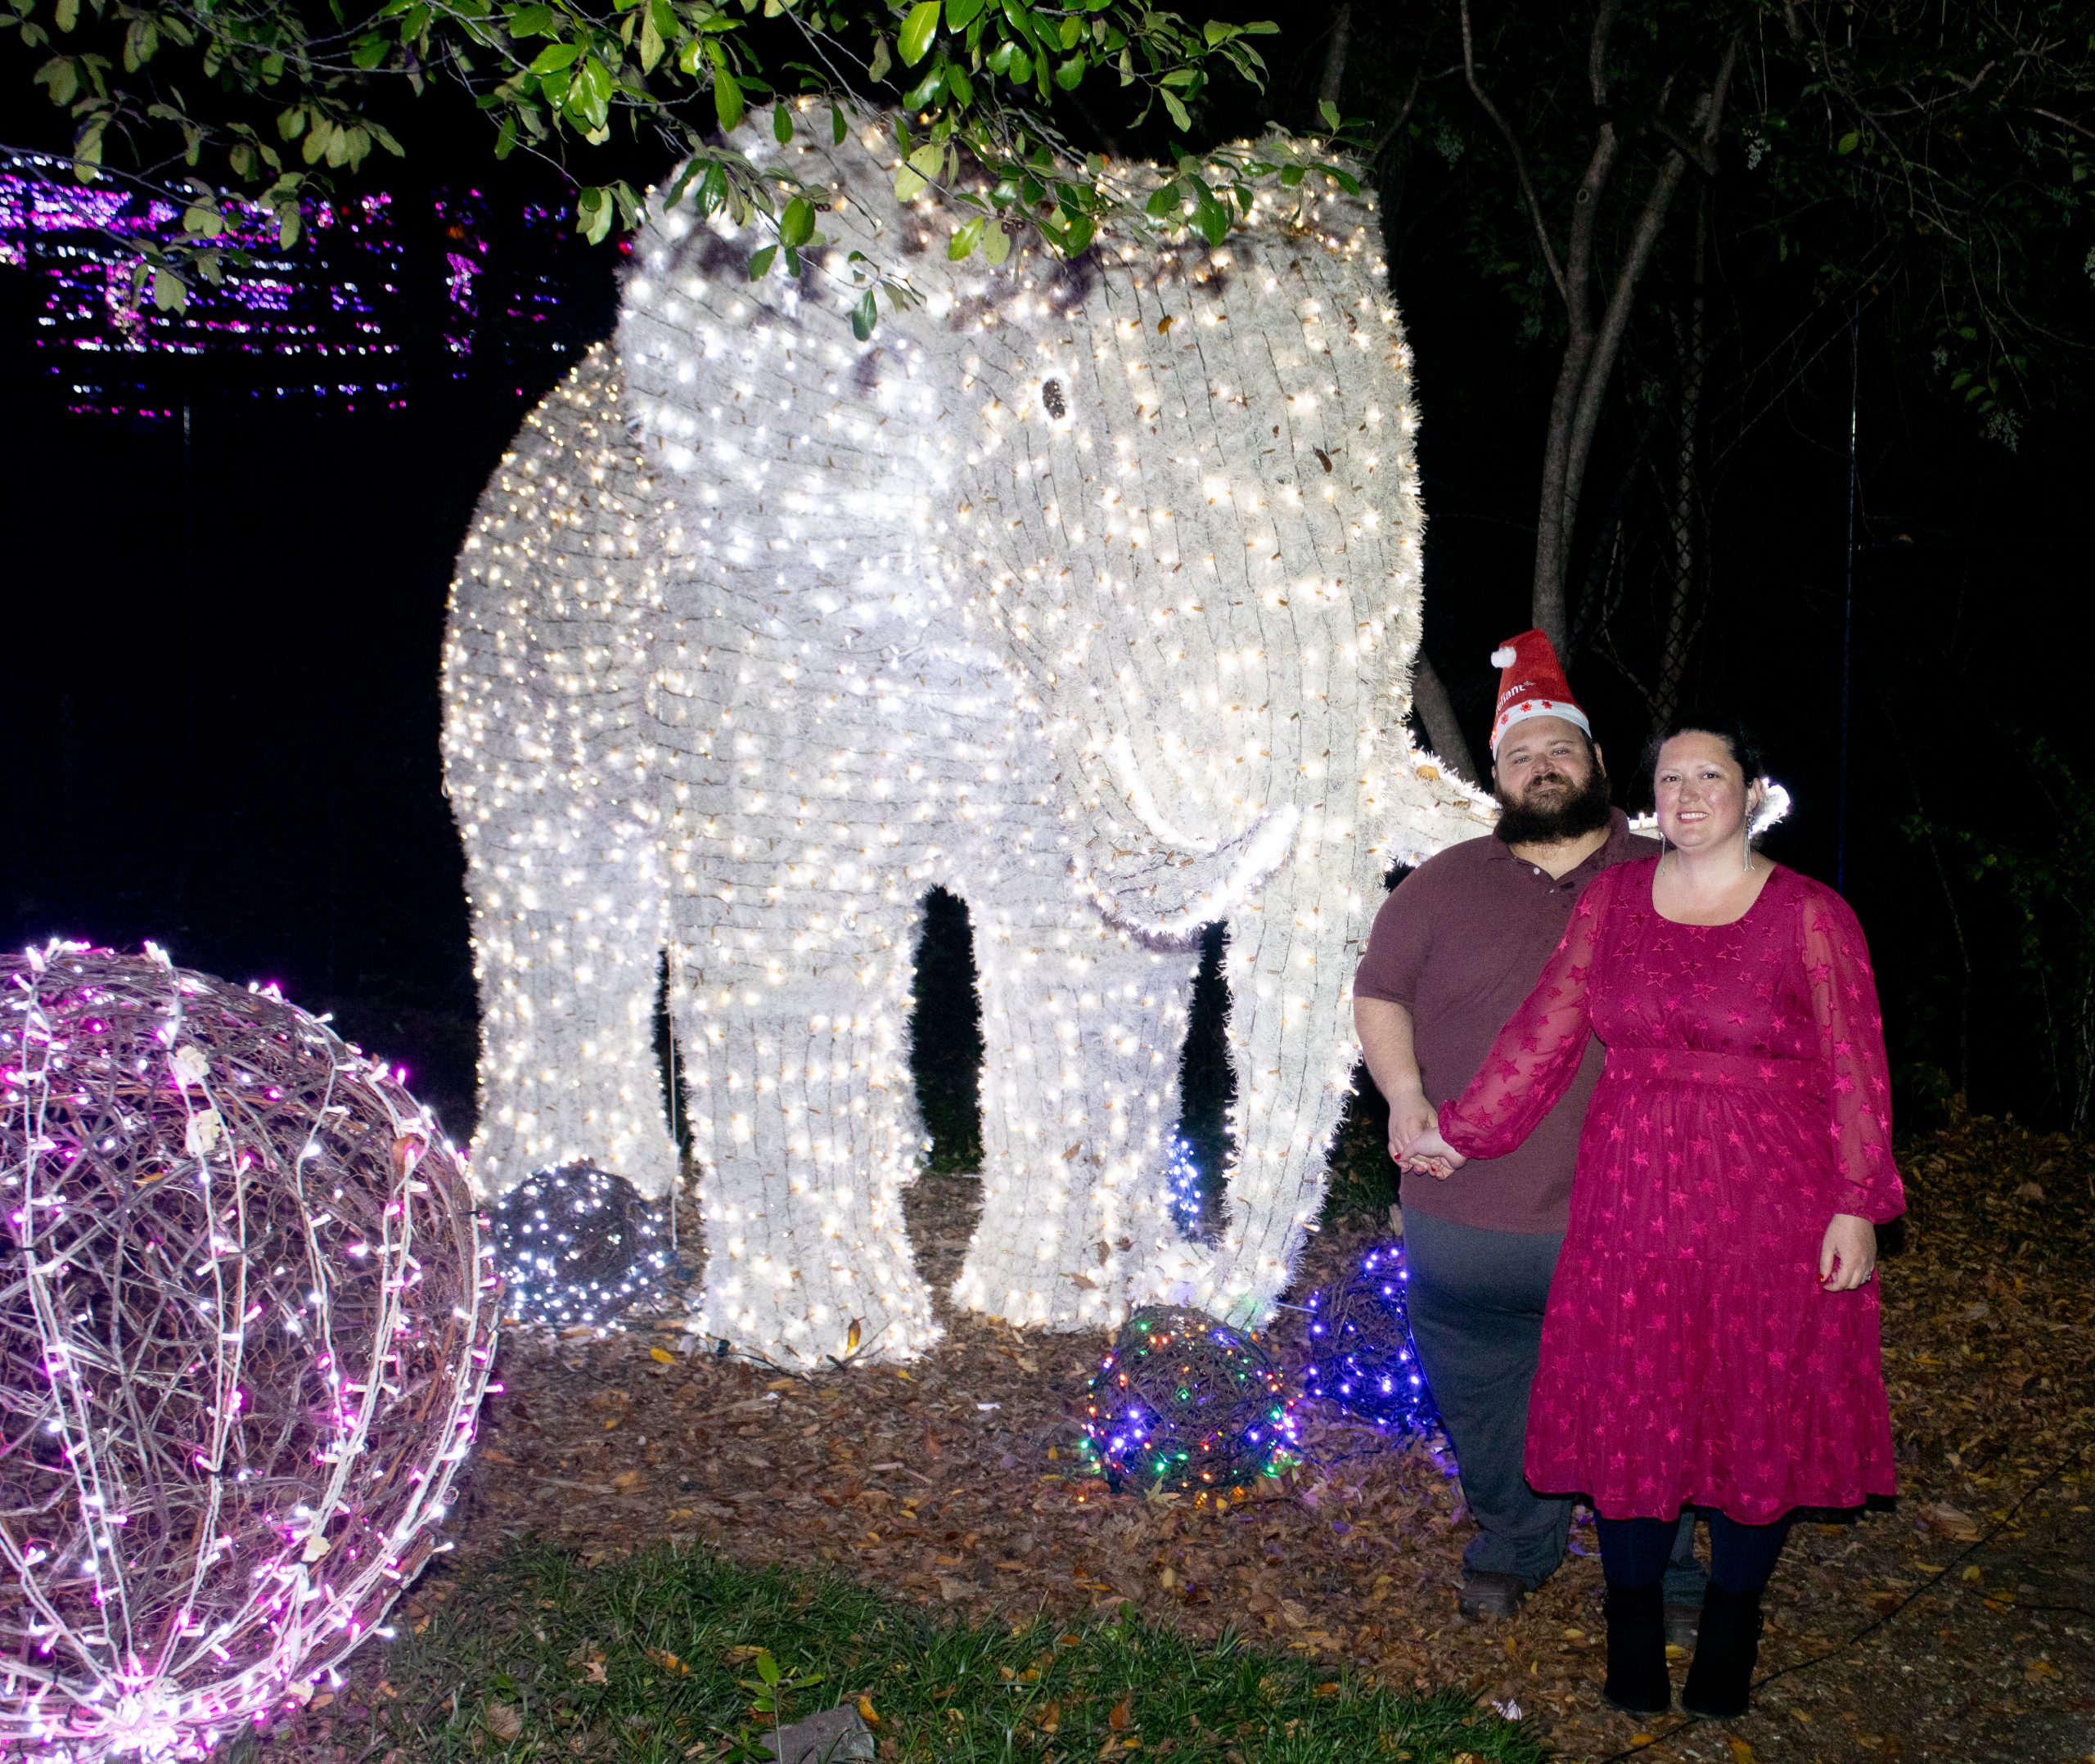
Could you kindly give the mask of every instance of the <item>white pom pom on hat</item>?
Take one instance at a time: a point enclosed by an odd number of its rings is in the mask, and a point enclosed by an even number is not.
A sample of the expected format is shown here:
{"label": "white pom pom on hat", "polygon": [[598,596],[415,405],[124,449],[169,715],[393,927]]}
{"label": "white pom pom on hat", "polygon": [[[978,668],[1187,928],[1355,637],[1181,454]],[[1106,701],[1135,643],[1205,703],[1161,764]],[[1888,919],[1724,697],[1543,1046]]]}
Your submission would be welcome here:
{"label": "white pom pom on hat", "polygon": [[1516,651],[1510,646],[1501,646],[1492,652],[1489,658],[1490,665],[1502,669],[1513,665],[1516,659]]}

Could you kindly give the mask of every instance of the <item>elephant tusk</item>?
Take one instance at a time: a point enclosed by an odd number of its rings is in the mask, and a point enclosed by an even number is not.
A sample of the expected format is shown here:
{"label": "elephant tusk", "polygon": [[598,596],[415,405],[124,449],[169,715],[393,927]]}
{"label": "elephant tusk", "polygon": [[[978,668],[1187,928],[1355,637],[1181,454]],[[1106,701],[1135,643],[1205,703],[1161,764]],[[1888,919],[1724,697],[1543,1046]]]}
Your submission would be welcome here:
{"label": "elephant tusk", "polygon": [[1117,732],[1105,746],[1104,754],[1128,807],[1163,845],[1205,855],[1217,849],[1214,842],[1182,832],[1164,817],[1142,776],[1125,732]]}
{"label": "elephant tusk", "polygon": [[1148,873],[1158,880],[1130,880],[1117,889],[1108,884],[1072,856],[1071,870],[1098,911],[1108,923],[1153,947],[1185,948],[1196,942],[1204,926],[1229,917],[1276,872],[1290,853],[1301,817],[1300,809],[1291,803],[1267,812],[1250,830],[1210,854],[1223,864],[1213,879],[1196,884],[1176,909],[1161,913],[1143,911],[1143,906],[1156,901],[1166,880],[1178,881],[1183,875],[1168,858],[1159,858]]}

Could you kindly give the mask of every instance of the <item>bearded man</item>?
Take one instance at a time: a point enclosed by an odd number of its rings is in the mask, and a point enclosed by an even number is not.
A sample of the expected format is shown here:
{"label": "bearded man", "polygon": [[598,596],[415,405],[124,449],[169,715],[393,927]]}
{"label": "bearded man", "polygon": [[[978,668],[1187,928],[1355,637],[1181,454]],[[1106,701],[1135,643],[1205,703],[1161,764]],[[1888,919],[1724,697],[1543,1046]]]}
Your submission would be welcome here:
{"label": "bearded man", "polygon": [[[1530,630],[1493,653],[1502,677],[1492,735],[1493,785],[1502,810],[1493,835],[1458,844],[1420,866],[1390,895],[1379,911],[1354,982],[1355,1023],[1370,1073],[1390,1105],[1389,1149],[1399,1164],[1410,1321],[1417,1355],[1457,1458],[1465,1499],[1480,1531],[1465,1548],[1457,1611],[1471,1622],[1507,1616],[1562,1563],[1572,1503],[1531,1492],[1522,1468],[1528,1406],[1549,1285],[1566,1230],[1578,1138],[1603,1062],[1598,1042],[1590,1042],[1575,1082],[1520,1149],[1498,1159],[1471,1160],[1456,1172],[1403,1156],[1408,1142],[1436,1123],[1438,1104],[1461,1094],[1561,940],[1580,893],[1606,866],[1658,852],[1612,805],[1602,755],[1544,633]],[[1670,1630],[1689,1634],[1703,1595],[1687,1515],[1665,1592]]]}

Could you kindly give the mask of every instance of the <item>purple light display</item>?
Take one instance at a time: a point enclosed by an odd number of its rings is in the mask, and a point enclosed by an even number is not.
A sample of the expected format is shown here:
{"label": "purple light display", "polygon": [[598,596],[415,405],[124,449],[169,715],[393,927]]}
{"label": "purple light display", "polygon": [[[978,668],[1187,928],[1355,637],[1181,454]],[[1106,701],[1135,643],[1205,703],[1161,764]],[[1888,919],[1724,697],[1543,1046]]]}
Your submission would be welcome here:
{"label": "purple light display", "polygon": [[[0,158],[0,263],[37,278],[36,341],[73,411],[151,419],[175,416],[184,394],[176,388],[185,362],[208,369],[214,389],[237,388],[254,398],[361,410],[403,408],[416,383],[464,378],[494,326],[504,338],[503,367],[519,353],[563,358],[579,344],[564,319],[576,254],[564,218],[552,209],[527,205],[502,230],[489,200],[477,190],[441,190],[420,201],[379,191],[303,205],[300,236],[288,250],[281,247],[275,217],[259,205],[222,197],[226,245],[246,260],[228,263],[220,285],[195,279],[182,311],[161,311],[131,298],[134,245],[182,239],[181,204],[110,184],[78,185],[64,159],[20,154]],[[519,250],[498,299],[489,301],[491,233],[498,231]],[[441,361],[414,362],[417,338],[441,336]]]}

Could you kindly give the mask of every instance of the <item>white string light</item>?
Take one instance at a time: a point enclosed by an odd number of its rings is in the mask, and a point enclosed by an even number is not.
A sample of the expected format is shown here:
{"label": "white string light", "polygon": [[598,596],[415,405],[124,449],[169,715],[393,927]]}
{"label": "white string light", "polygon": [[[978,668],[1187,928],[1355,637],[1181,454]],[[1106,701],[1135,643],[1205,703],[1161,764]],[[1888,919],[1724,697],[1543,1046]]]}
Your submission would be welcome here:
{"label": "white string light", "polygon": [[[938,1334],[905,1237],[899,1195],[921,1158],[902,1041],[920,900],[936,884],[969,902],[985,1029],[984,1216],[953,1293],[961,1305],[1028,1325],[1102,1327],[1150,1298],[1183,1296],[1245,1321],[1265,1312],[1313,1219],[1354,1064],[1349,979],[1387,868],[1489,828],[1492,805],[1412,748],[1404,727],[1421,619],[1421,525],[1409,353],[1385,288],[1372,197],[1264,198],[1225,245],[1106,242],[1072,264],[1020,243],[1002,266],[948,260],[931,197],[896,202],[894,133],[883,117],[836,148],[754,116],[733,144],[831,196],[803,279],[748,281],[734,225],[670,209],[640,239],[618,330],[534,416],[489,488],[461,559],[445,658],[447,780],[467,850],[484,1040],[475,1179],[495,1192],[554,1165],[587,1160],[660,1195],[677,1170],[660,1101],[652,1015],[665,951],[709,1258],[701,1328],[783,1363],[818,1364],[858,1328],[872,1358],[909,1358]],[[1230,1052],[1238,1080],[1224,1231],[1212,1248],[1178,1229],[1166,1175],[1198,934],[1229,920]],[[917,300],[854,344],[846,322],[853,252],[906,269]]]}

